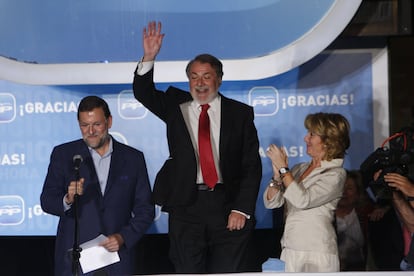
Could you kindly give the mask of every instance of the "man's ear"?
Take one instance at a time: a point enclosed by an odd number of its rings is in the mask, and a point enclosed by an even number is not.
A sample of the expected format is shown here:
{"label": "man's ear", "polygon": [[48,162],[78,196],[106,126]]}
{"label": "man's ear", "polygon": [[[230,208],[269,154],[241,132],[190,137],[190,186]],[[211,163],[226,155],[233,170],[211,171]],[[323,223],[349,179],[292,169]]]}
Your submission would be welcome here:
{"label": "man's ear", "polygon": [[108,129],[110,129],[112,126],[112,115],[110,115],[107,120],[108,125]]}

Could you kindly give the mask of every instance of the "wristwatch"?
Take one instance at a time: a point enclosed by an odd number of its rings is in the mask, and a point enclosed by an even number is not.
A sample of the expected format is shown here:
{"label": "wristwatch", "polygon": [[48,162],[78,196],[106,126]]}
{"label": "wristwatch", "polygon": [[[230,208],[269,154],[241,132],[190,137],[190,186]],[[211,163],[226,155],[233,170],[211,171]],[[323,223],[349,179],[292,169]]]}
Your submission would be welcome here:
{"label": "wristwatch", "polygon": [[283,167],[279,169],[279,174],[282,176],[285,174],[289,172],[289,168],[285,167]]}

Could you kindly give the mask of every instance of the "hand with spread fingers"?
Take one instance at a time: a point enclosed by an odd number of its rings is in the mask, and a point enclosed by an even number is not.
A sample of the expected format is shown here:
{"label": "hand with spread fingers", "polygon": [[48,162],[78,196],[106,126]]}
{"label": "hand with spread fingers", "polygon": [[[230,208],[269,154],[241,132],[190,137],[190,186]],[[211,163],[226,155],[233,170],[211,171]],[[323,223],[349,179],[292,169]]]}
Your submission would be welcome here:
{"label": "hand with spread fingers", "polygon": [[161,30],[162,26],[161,22],[156,23],[155,21],[150,21],[152,22],[149,22],[147,27],[144,28],[143,33],[143,46],[144,52],[143,61],[151,61],[155,60],[156,55],[158,54],[161,48],[163,39],[165,35],[161,33]]}

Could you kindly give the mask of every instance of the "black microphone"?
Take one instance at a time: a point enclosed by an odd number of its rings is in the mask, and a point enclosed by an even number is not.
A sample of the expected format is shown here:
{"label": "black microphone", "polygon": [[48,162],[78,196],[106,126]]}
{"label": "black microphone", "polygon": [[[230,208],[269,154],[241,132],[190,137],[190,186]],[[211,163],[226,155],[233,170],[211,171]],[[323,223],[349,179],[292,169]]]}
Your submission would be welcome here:
{"label": "black microphone", "polygon": [[73,165],[75,170],[79,170],[80,166],[83,161],[83,159],[81,155],[74,155],[73,158]]}

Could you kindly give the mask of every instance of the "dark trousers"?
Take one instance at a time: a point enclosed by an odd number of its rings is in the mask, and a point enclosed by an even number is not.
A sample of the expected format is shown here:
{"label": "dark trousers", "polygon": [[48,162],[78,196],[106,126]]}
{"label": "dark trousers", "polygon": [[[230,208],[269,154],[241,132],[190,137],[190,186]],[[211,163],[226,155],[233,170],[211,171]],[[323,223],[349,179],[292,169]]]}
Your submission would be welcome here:
{"label": "dark trousers", "polygon": [[170,258],[175,267],[176,273],[229,273],[242,272],[242,265],[247,245],[255,225],[254,218],[248,219],[244,228],[238,231],[230,231],[226,228],[230,210],[225,207],[225,197],[224,190],[219,188],[214,191],[198,191],[198,197],[195,203],[191,206],[185,207],[173,208],[169,213]]}

